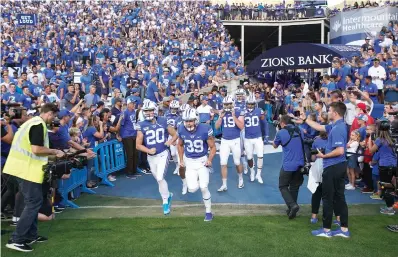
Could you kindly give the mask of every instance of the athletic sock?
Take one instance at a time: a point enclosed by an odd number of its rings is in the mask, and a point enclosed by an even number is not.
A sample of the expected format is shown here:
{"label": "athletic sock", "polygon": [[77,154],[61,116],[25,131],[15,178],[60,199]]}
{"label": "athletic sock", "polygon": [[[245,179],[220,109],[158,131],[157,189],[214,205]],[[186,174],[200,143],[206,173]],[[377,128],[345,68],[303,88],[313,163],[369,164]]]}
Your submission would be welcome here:
{"label": "athletic sock", "polygon": [[238,173],[239,180],[242,180],[243,178],[243,174],[242,173]]}
{"label": "athletic sock", "polygon": [[159,191],[161,195],[163,202],[163,204],[167,204],[168,203],[168,199],[170,195],[170,193],[168,189],[168,185],[166,181],[164,179],[160,181],[158,181],[159,187]]}
{"label": "athletic sock", "polygon": [[185,177],[183,180],[182,178],[183,185],[186,186],[187,184]]}
{"label": "athletic sock", "polygon": [[206,212],[206,213],[210,213],[211,211],[211,195],[207,187],[202,189],[201,188],[203,200],[205,206]]}
{"label": "athletic sock", "polygon": [[223,186],[227,187],[227,179],[222,179],[223,185]]}

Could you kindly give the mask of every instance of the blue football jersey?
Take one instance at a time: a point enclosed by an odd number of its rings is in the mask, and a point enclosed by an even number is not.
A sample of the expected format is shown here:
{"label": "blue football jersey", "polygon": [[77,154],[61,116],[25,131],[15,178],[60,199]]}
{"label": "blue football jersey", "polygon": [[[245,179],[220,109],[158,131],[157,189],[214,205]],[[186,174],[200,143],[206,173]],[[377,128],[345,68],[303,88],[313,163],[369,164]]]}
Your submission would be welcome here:
{"label": "blue football jersey", "polygon": [[146,147],[150,149],[152,148],[156,148],[156,155],[162,152],[168,148],[165,144],[168,140],[169,134],[167,129],[169,124],[165,118],[161,117],[157,117],[155,125],[150,121],[146,120],[138,123],[137,130],[142,132],[144,137],[143,142]]}
{"label": "blue football jersey", "polygon": [[262,137],[261,126],[261,121],[260,117],[264,115],[264,111],[263,110],[259,108],[255,108],[252,112],[247,111],[246,110],[244,119],[245,123],[245,138],[250,139],[261,137]]}
{"label": "blue football jersey", "polygon": [[186,129],[182,124],[178,128],[178,132],[180,139],[184,141],[184,153],[186,157],[196,159],[207,155],[208,151],[208,145],[207,141],[209,137],[213,136],[213,131],[211,127],[207,124],[200,123],[197,127],[195,131],[191,132]]}
{"label": "blue football jersey", "polygon": [[242,111],[244,111],[246,107],[246,105],[245,101],[240,102],[236,101],[235,102],[235,108],[238,108]]}
{"label": "blue football jersey", "polygon": [[179,114],[173,114],[169,113],[165,116],[167,120],[167,123],[177,129],[178,123],[180,123],[182,121],[181,116],[177,115]]}
{"label": "blue football jersey", "polygon": [[[222,121],[222,125],[221,125],[223,129],[222,136],[223,139],[231,140],[233,139],[240,138],[240,134],[241,130],[237,127],[235,122],[232,116],[231,112],[227,112],[223,118]],[[234,112],[235,110],[235,115],[238,119],[240,116],[244,116],[244,112],[239,108],[235,106]]]}

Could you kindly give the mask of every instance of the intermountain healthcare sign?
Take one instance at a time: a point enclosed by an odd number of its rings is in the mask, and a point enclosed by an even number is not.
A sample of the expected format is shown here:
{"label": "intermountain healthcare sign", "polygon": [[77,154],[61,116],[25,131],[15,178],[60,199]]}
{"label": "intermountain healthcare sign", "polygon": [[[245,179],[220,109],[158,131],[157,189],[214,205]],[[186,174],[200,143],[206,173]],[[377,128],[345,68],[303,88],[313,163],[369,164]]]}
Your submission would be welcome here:
{"label": "intermountain healthcare sign", "polygon": [[18,25],[36,25],[37,23],[37,15],[35,14],[17,14],[17,21]]}
{"label": "intermountain healthcare sign", "polygon": [[387,26],[389,21],[398,20],[398,7],[381,7],[377,8],[371,7],[373,8],[361,8],[361,9],[338,13],[337,15],[331,18],[330,25],[330,44],[350,44],[359,45],[364,43],[364,39],[367,35],[374,39],[383,26]]}

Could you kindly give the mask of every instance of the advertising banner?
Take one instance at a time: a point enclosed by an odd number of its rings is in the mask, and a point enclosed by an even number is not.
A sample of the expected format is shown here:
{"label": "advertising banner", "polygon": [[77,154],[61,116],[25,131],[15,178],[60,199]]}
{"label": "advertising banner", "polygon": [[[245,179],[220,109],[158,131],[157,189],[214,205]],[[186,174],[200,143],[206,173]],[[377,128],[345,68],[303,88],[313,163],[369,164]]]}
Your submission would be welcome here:
{"label": "advertising banner", "polygon": [[37,15],[35,14],[17,14],[17,19],[18,25],[36,25],[37,23]]}
{"label": "advertising banner", "polygon": [[330,44],[342,44],[359,45],[363,44],[366,36],[368,36],[374,39],[384,26],[387,26],[389,21],[398,20],[398,8],[387,6],[385,7],[379,7],[363,8],[339,13],[330,19]]}

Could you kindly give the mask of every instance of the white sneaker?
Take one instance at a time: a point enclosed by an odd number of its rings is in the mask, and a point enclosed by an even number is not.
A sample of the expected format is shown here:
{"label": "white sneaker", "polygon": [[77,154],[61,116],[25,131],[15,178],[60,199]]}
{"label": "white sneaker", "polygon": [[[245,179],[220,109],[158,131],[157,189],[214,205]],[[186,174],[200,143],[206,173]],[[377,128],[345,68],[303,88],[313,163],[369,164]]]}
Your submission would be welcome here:
{"label": "white sneaker", "polygon": [[187,194],[187,185],[185,184],[183,184],[182,192],[182,196],[183,195]]}
{"label": "white sneaker", "polygon": [[243,179],[239,179],[238,186],[239,190],[240,189],[244,188],[244,180]]}
{"label": "white sneaker", "polygon": [[246,168],[244,168],[244,174],[246,175],[248,173],[248,169]]}
{"label": "white sneaker", "polygon": [[223,192],[227,191],[227,186],[222,185],[217,191],[219,192]]}
{"label": "white sneaker", "polygon": [[350,184],[348,185],[350,186],[348,186],[344,189],[349,190],[355,190],[356,188]]}
{"label": "white sneaker", "polygon": [[250,175],[250,181],[253,182],[254,182],[255,178],[255,174],[254,170],[251,170]]}
{"label": "white sneaker", "polygon": [[179,174],[179,169],[178,164],[175,170],[174,169],[173,175],[179,175],[178,172]]}
{"label": "white sneaker", "polygon": [[256,177],[257,181],[261,184],[263,184],[263,181],[261,175],[257,175]]}
{"label": "white sneaker", "polygon": [[116,179],[116,178],[112,176],[110,176],[109,175],[108,180],[112,182],[117,180]]}

